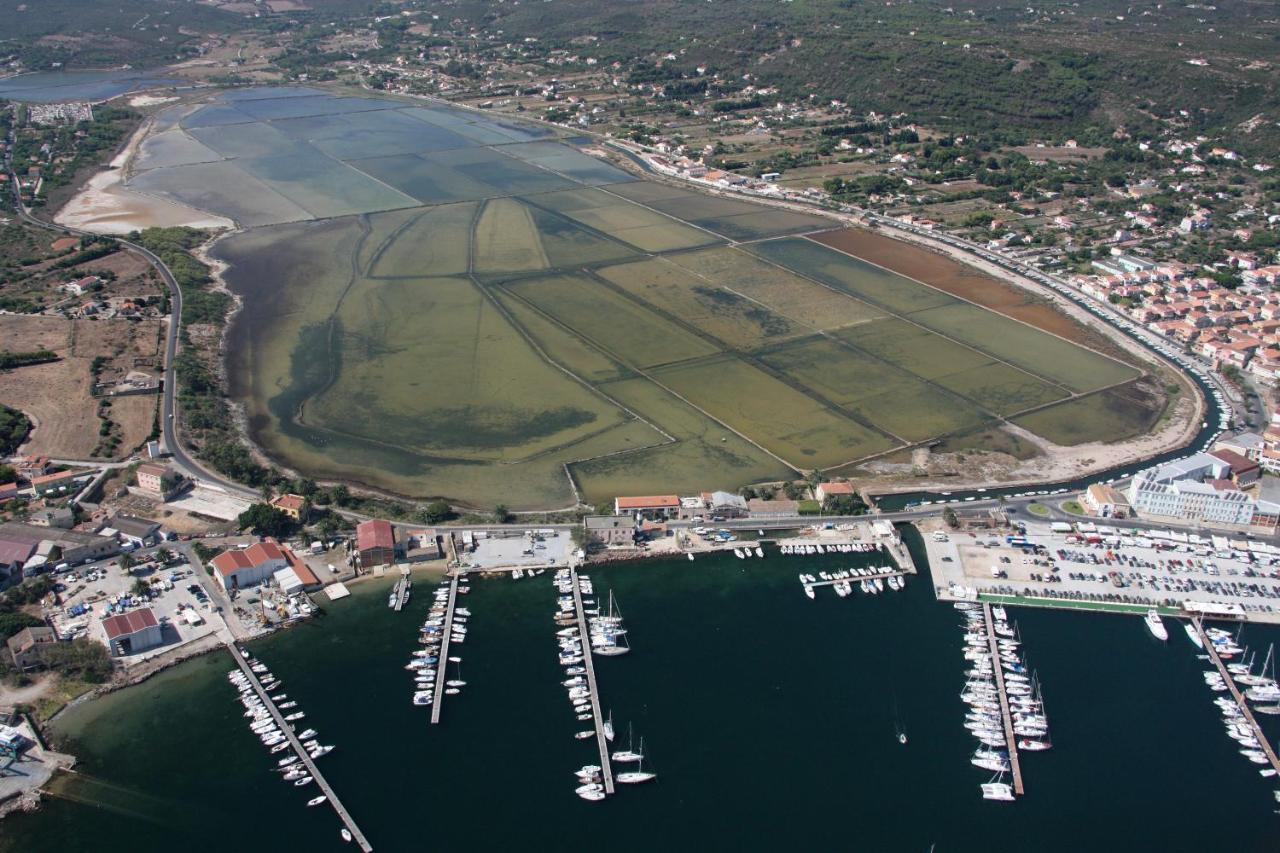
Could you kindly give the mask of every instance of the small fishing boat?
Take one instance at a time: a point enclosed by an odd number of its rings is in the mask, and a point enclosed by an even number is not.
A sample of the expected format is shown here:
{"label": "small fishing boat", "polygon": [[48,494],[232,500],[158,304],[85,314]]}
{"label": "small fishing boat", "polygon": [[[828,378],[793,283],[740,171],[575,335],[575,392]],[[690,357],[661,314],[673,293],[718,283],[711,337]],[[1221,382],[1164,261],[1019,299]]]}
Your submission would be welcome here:
{"label": "small fishing boat", "polygon": [[307,804],[308,807],[313,807],[321,804],[327,801],[327,795],[320,795],[308,801]]}

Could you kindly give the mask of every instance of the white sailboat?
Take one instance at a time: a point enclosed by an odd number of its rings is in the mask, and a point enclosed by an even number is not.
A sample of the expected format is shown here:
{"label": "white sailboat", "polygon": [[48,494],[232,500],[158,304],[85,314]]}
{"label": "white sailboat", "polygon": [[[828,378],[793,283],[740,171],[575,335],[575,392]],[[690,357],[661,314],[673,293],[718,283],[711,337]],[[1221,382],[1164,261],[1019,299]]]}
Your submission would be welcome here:
{"label": "white sailboat", "polygon": [[1204,644],[1195,627],[1190,621],[1184,625],[1184,629],[1188,637],[1197,648],[1204,649]]}
{"label": "white sailboat", "polygon": [[655,780],[657,778],[655,773],[643,770],[643,763],[644,741],[642,736],[640,744],[639,757],[637,761],[637,769],[634,771],[628,771],[615,775],[615,781],[622,784],[638,784]]}

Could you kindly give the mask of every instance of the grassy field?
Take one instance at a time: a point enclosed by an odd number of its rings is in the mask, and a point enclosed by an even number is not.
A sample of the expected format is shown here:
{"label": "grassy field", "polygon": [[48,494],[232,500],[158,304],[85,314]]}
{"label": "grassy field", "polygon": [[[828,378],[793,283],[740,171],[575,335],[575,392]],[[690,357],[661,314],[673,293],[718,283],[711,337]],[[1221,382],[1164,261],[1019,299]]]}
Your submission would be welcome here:
{"label": "grassy field", "polygon": [[[228,346],[235,395],[246,400],[252,434],[272,456],[316,476],[340,477],[407,494],[526,508],[563,505],[573,498],[570,477],[592,502],[625,492],[699,491],[788,476],[789,472],[839,467],[910,444],[941,439],[959,448],[1029,451],[1000,426],[1005,416],[1055,443],[1070,444],[1139,432],[1159,415],[1158,396],[1131,382],[1137,369],[807,238],[785,235],[830,227],[826,220],[627,177],[559,141],[544,141],[487,118],[421,107],[374,110],[364,98],[331,105],[314,96],[309,102],[217,107],[190,116],[194,136],[231,159],[206,163],[199,145],[166,141],[151,162],[176,164],[143,172],[138,180],[250,224],[296,219],[296,223],[249,229],[223,242],[230,283],[246,300]],[[275,139],[287,154],[262,155]]]}

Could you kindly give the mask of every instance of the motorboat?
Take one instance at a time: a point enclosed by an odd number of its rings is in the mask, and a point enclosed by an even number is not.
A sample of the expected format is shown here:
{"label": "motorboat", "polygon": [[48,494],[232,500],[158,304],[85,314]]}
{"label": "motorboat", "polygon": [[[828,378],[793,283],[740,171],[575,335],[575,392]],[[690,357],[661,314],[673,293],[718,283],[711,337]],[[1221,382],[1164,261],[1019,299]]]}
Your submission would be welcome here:
{"label": "motorboat", "polygon": [[1189,622],[1183,626],[1188,637],[1197,648],[1204,649],[1204,644],[1195,627],[1191,622]]}
{"label": "motorboat", "polygon": [[1168,633],[1163,623],[1157,610],[1152,609],[1147,611],[1144,621],[1151,634],[1157,639],[1161,641],[1168,641]]}
{"label": "motorboat", "polygon": [[311,783],[314,779],[310,775],[306,775],[301,778],[293,782],[295,787],[301,787]]}
{"label": "motorboat", "polygon": [[320,795],[308,801],[307,804],[308,807],[313,807],[321,804],[327,801],[327,795]]}
{"label": "motorboat", "polygon": [[1011,786],[1006,783],[998,782],[990,782],[981,785],[982,794],[984,799],[1002,801],[1014,801],[1014,795]]}

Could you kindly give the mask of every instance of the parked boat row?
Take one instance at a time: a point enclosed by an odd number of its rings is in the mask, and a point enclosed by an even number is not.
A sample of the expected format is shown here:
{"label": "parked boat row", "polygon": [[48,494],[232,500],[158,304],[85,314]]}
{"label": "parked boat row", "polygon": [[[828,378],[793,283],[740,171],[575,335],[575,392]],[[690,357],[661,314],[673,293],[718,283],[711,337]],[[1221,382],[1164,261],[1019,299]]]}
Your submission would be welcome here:
{"label": "parked boat row", "polygon": [[[581,729],[574,735],[577,740],[599,739],[595,728],[596,712],[592,699],[591,676],[587,668],[577,605],[578,597],[593,594],[594,588],[589,578],[576,576],[571,569],[559,569],[553,577],[553,583],[559,592],[555,620],[557,627],[558,660],[566,677],[562,682],[577,722],[589,723],[590,727]],[[602,801],[606,796],[602,766],[587,764],[574,773],[579,783],[575,790],[576,795],[587,801]],[[611,715],[602,725],[605,741],[613,741],[614,734]],[[582,598],[584,609],[589,605],[598,613],[594,600]]]}
{"label": "parked boat row", "polygon": [[759,558],[765,558],[765,553],[762,547],[758,545],[753,547],[750,546],[732,549],[736,558],[743,559],[754,557]]}
{"label": "parked boat row", "polygon": [[411,597],[412,582],[407,576],[398,581],[390,594],[388,600],[388,607],[398,612],[408,605]]}
{"label": "parked boat row", "polygon": [[[1224,664],[1243,702],[1264,704],[1252,705],[1255,712],[1272,713],[1280,693],[1274,674],[1274,646],[1271,646],[1259,670],[1255,672],[1252,655],[1247,661]],[[1276,769],[1272,766],[1259,732],[1245,713],[1244,707],[1232,696],[1221,695],[1212,699],[1221,714],[1226,734],[1237,743],[1239,753],[1256,765],[1265,765],[1259,772],[1266,779],[1277,775]],[[1222,694],[1228,693],[1232,688],[1216,667],[1203,673],[1205,682],[1211,691]],[[1228,648],[1235,645],[1235,638],[1229,632],[1205,626],[1205,631],[1216,653],[1220,643]],[[1246,650],[1237,648],[1236,654],[1244,654]]]}
{"label": "parked boat row", "polygon": [[803,556],[808,555],[845,553],[868,553],[883,550],[883,545],[879,543],[858,543],[806,544],[783,544],[779,546],[780,553],[787,555]]}
{"label": "parked boat row", "polygon": [[[453,677],[444,682],[444,694],[457,696],[466,683],[462,679],[460,669],[461,657],[451,655],[447,661],[440,660],[448,610],[451,583],[447,580],[439,585],[433,594],[433,603],[420,630],[419,642],[422,648],[415,650],[405,668],[413,673],[414,687],[412,701],[414,705],[429,706],[435,704],[440,672],[448,674],[447,667],[451,662],[455,669]],[[449,626],[449,645],[465,642],[470,611],[466,608],[455,606]],[[458,592],[462,593],[464,581],[469,583],[464,574],[459,580]]]}
{"label": "parked boat row", "polygon": [[[273,755],[290,750],[291,743],[268,706],[255,690],[251,681],[240,669],[228,671],[228,680],[237,691],[250,729]],[[297,787],[305,787],[314,781],[298,755],[290,754],[278,760],[274,769],[282,774],[282,778]],[[333,745],[321,745],[314,729],[309,728],[296,735],[311,760],[319,759],[333,750]],[[248,653],[241,650],[264,689],[271,690],[278,689],[281,685],[263,664],[254,660]],[[288,699],[287,694],[281,693],[269,697],[273,703],[278,701],[277,712],[295,707],[297,703]],[[305,712],[295,711],[283,716],[290,733],[297,732],[293,722],[305,718]],[[321,795],[308,801],[308,807],[326,802],[327,796]],[[274,686],[267,689],[268,682]]]}
{"label": "parked boat row", "polygon": [[[1039,682],[1023,663],[1019,649],[1021,642],[1003,607],[993,607],[990,625],[982,605],[959,601],[953,606],[965,616],[964,656],[970,665],[961,699],[968,707],[964,724],[980,744],[971,758],[973,765],[993,772],[995,776],[981,787],[984,799],[1010,800],[1014,798],[1013,788],[1002,780],[1003,774],[1012,771],[1013,760],[1009,753],[1011,739],[1015,739],[1017,751],[1042,751],[1051,748],[1047,718]],[[991,651],[990,632],[996,635],[996,656]],[[1006,722],[1012,729],[1012,738],[1005,728]]]}
{"label": "parked boat row", "polygon": [[853,594],[855,582],[864,594],[877,595],[885,591],[886,587],[892,591],[901,591],[905,586],[905,577],[893,566],[874,566],[870,567],[845,569],[832,572],[821,571],[816,575],[809,573],[802,573],[798,576],[805,594],[810,599],[816,599],[815,588],[819,586],[832,586],[839,597],[843,598]]}

